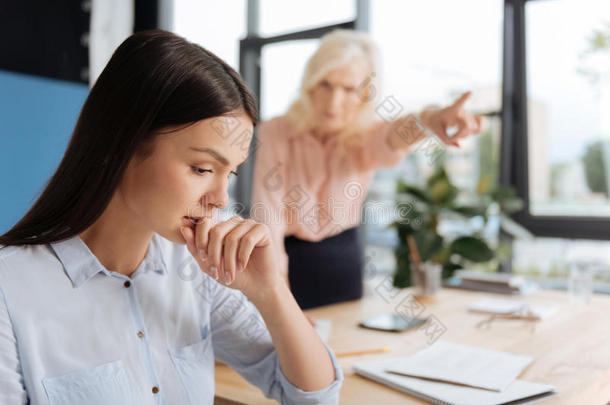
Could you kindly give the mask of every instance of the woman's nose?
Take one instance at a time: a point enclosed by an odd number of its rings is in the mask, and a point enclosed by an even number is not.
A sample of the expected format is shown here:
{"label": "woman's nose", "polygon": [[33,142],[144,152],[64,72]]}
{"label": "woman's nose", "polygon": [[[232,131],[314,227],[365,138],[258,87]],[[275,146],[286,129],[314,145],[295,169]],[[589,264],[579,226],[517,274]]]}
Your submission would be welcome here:
{"label": "woman's nose", "polygon": [[225,208],[229,204],[228,185],[228,179],[214,182],[213,187],[203,196],[202,203],[205,206],[210,206],[214,208],[221,209]]}
{"label": "woman's nose", "polygon": [[337,108],[341,107],[342,103],[343,97],[342,93],[340,89],[336,89],[332,92],[330,101],[331,107],[336,109]]}

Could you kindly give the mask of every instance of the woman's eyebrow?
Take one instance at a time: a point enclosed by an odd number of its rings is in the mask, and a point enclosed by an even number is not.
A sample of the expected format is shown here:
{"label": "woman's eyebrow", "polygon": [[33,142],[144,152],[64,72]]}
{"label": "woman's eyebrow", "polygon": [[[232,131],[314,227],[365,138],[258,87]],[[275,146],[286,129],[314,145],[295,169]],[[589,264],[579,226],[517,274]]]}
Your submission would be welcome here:
{"label": "woman's eyebrow", "polygon": [[190,149],[196,151],[206,153],[208,154],[225,166],[229,166],[230,163],[228,159],[213,149],[207,148],[202,148],[190,147]]}

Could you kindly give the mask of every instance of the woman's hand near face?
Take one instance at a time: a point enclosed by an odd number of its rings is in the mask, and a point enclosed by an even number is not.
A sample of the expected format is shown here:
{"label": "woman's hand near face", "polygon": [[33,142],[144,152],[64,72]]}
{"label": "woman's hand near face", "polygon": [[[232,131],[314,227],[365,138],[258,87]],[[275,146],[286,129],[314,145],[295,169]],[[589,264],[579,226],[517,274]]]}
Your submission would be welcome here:
{"label": "woman's hand near face", "polygon": [[189,251],[195,258],[203,271],[224,284],[241,291],[249,298],[254,294],[264,291],[283,281],[275,264],[270,232],[267,226],[250,219],[244,219],[238,216],[234,216],[228,220],[213,224],[211,219],[203,218],[193,228],[182,226],[181,230]]}
{"label": "woman's hand near face", "polygon": [[[452,105],[444,108],[433,108],[424,110],[421,114],[421,118],[424,125],[438,136],[441,141],[448,145],[459,146],[458,140],[481,131],[483,121],[483,117],[471,113],[464,108],[465,103],[471,95],[471,92],[466,92],[459,97]],[[447,129],[452,127],[457,127],[457,132],[451,136],[447,134]]]}
{"label": "woman's hand near face", "polygon": [[241,291],[258,309],[272,338],[282,371],[290,382],[304,391],[316,391],[328,386],[334,381],[336,377],[331,359],[324,345],[311,325],[311,321],[302,312],[281,275],[276,263],[268,226],[236,216],[228,220],[215,224],[209,219],[204,218],[193,228],[182,226],[181,230],[189,251],[195,258],[203,271],[220,281],[225,280],[230,287]]}

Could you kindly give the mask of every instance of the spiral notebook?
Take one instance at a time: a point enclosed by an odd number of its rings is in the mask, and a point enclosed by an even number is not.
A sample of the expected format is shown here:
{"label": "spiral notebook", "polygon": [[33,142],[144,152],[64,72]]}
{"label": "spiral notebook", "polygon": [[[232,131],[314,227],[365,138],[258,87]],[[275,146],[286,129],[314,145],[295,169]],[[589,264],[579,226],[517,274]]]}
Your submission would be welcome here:
{"label": "spiral notebook", "polygon": [[553,386],[516,379],[500,392],[450,383],[440,382],[394,374],[386,371],[399,366],[399,358],[387,358],[373,361],[356,363],[353,367],[356,373],[362,376],[386,385],[394,389],[427,401],[433,404],[448,405],[511,405],[532,404],[558,395]]}

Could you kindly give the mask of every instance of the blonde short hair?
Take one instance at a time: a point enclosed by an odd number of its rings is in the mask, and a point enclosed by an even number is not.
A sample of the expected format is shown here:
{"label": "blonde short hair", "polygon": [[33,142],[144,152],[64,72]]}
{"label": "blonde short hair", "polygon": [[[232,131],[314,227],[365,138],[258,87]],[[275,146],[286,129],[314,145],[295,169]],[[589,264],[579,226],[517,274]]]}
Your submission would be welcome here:
{"label": "blonde short hair", "polygon": [[302,81],[298,98],[292,103],[285,115],[298,129],[309,130],[313,128],[313,108],[310,91],[315,86],[331,71],[345,66],[351,63],[362,63],[369,71],[366,80],[358,86],[358,93],[363,101],[362,105],[355,118],[339,135],[343,144],[360,143],[359,135],[373,124],[375,120],[375,99],[379,96],[381,83],[379,78],[380,64],[379,50],[368,34],[352,30],[338,29],[323,36],[319,47],[308,61]]}

